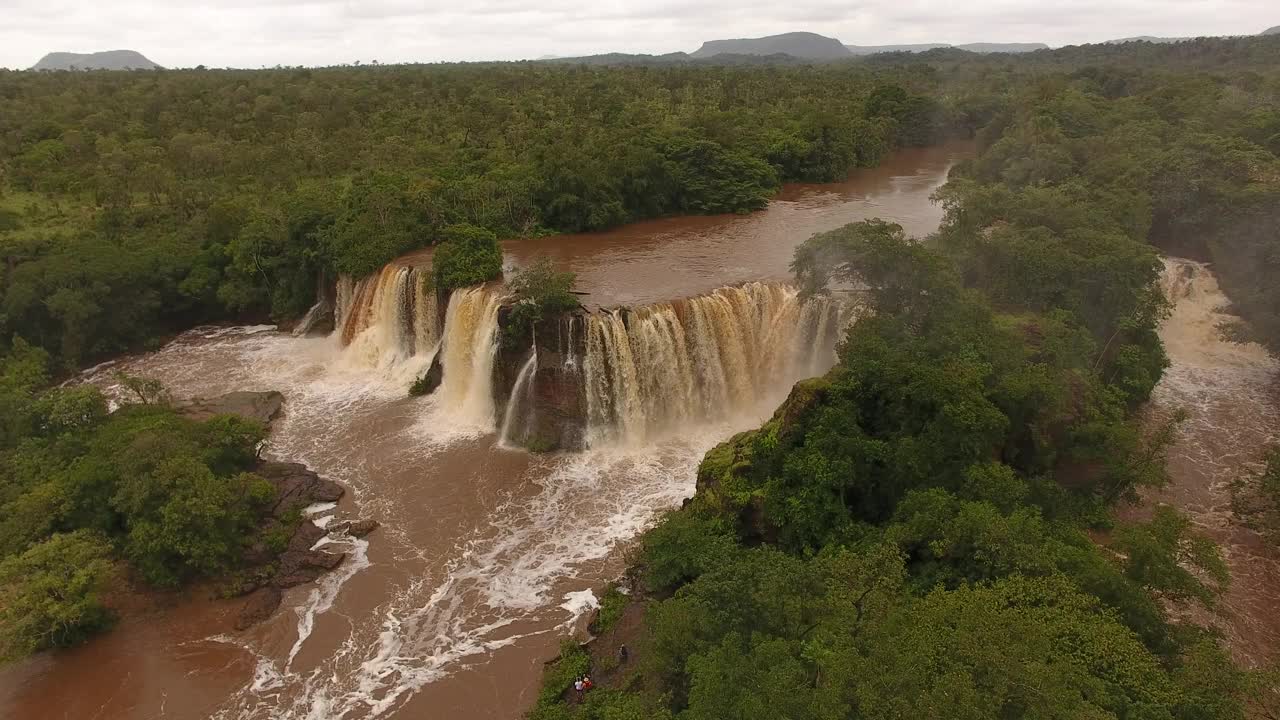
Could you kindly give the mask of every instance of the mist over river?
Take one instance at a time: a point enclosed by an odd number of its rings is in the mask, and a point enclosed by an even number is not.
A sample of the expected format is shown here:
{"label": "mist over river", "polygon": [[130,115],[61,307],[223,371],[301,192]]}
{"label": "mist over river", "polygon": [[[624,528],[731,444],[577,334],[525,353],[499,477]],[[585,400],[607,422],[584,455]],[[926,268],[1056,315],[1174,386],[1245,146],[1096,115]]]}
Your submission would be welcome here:
{"label": "mist over river", "polygon": [[[538,455],[499,447],[500,409],[487,404],[483,362],[493,342],[493,297],[477,290],[453,304],[442,327],[408,333],[378,310],[372,293],[360,322],[327,338],[297,338],[268,326],[192,329],[156,353],[125,359],[90,374],[88,379],[110,389],[115,369],[160,379],[178,396],[211,396],[235,390],[279,390],[286,395],[285,415],[273,427],[267,455],[305,464],[350,490],[336,508],[318,509],[313,519],[375,517],[383,527],[368,538],[336,541],[347,560],[332,574],[287,592],[282,609],[269,620],[240,634],[230,628],[240,601],[175,600],[167,610],[131,615],[113,631],[76,650],[46,654],[0,671],[0,718],[226,718],[515,718],[533,702],[544,661],[555,655],[559,639],[585,616],[594,600],[590,591],[622,572],[626,545],[658,516],[693,493],[695,468],[707,448],[768,416],[796,378],[824,371],[833,359],[825,330],[799,332],[798,327],[830,328],[847,316],[802,307],[783,285],[794,247],[812,234],[873,216],[895,221],[917,237],[935,230],[943,212],[929,198],[971,146],[960,144],[896,153],[878,168],[857,172],[844,184],[788,186],[765,210],[750,215],[662,219],[607,232],[509,241],[505,245],[508,267],[548,255],[559,268],[575,271],[587,307],[639,306],[654,323],[654,348],[703,373],[707,351],[725,360],[720,372],[729,402],[717,413],[670,404],[667,432],[635,431],[635,399],[617,390],[618,376],[657,371],[613,346],[627,329],[604,313],[596,316],[597,377],[613,378],[599,412],[617,431],[597,433],[585,452]],[[455,365],[478,369],[464,380],[446,370],[445,387],[427,399],[406,398],[406,387],[431,364],[438,335],[456,338],[444,351]],[[1203,380],[1173,348],[1174,368],[1156,398],[1160,405],[1180,400]],[[1206,468],[1223,444],[1179,448],[1177,463]],[[1250,378],[1239,392],[1255,392],[1274,371],[1266,364],[1239,370]],[[778,336],[807,345],[794,355],[758,351]],[[1275,406],[1259,401],[1245,409],[1274,428]],[[1275,602],[1247,583],[1246,591]]]}

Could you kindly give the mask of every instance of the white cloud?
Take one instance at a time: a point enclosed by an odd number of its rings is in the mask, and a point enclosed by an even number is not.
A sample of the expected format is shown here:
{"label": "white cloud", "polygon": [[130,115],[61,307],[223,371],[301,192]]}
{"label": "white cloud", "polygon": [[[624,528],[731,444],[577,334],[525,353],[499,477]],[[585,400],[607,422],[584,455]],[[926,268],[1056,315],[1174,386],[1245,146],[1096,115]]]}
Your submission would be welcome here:
{"label": "white cloud", "polygon": [[28,67],[46,52],[133,48],[165,66],[227,66],[318,65],[364,61],[398,62],[529,58],[546,54],[575,55],[613,51],[658,53],[696,49],[703,40],[807,30],[837,37],[849,44],[1000,41],[1045,42],[1053,46],[1135,35],[1253,34],[1280,21],[1274,0],[1059,0],[1051,5],[1034,0],[854,0],[800,0],[780,3],[773,0],[639,0],[543,0],[176,0],[149,2],[142,0],[0,0],[0,67]]}

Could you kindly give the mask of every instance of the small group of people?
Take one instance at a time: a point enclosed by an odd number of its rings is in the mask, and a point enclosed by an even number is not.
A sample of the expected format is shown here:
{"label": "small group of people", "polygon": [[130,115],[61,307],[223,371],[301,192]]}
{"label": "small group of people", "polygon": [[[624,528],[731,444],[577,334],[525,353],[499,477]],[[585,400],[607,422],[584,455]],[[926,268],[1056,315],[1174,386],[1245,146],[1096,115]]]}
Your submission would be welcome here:
{"label": "small group of people", "polygon": [[[589,674],[584,674],[576,677],[573,683],[573,688],[576,694],[576,698],[580,703],[584,698],[585,693],[595,687]],[[619,665],[626,664],[629,658],[629,651],[626,645],[624,644],[619,647],[618,653]]]}

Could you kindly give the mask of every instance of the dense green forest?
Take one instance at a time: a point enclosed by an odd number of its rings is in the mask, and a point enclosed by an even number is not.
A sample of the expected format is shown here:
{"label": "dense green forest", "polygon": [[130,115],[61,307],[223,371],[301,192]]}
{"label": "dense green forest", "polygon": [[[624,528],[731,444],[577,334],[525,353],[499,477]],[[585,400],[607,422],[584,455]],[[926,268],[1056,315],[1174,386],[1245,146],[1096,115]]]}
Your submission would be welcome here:
{"label": "dense green forest", "polygon": [[[938,196],[947,213],[936,236],[914,243],[895,225],[873,220],[815,236],[798,248],[792,268],[807,293],[849,280],[869,287],[875,312],[852,325],[828,376],[798,384],[770,421],[715,448],[700,465],[696,497],[645,536],[633,570],[645,621],[626,662],[567,645],[531,715],[536,720],[650,718],[1157,718],[1194,720],[1277,716],[1276,674],[1234,666],[1214,631],[1187,620],[1193,608],[1212,608],[1230,579],[1216,548],[1173,508],[1161,507],[1147,521],[1115,525],[1109,509],[1166,482],[1163,454],[1174,426],[1143,427],[1133,418],[1168,364],[1156,330],[1168,307],[1158,288],[1161,249],[1212,257],[1255,335],[1276,347],[1278,299],[1264,277],[1280,277],[1280,229],[1274,214],[1280,203],[1280,64],[1263,73],[1234,69],[1233,50],[1268,45],[1199,43],[1217,74],[1142,68],[1158,49],[1103,53],[1113,66],[1071,67],[1072,49],[1053,72],[1032,72],[1014,60],[980,60],[951,69],[1003,89],[978,137],[979,156],[958,166]],[[1273,457],[1246,509],[1262,528],[1275,528],[1277,460]],[[562,689],[590,664],[604,683],[578,702]]]}
{"label": "dense green forest", "polygon": [[[975,137],[978,152],[939,193],[946,219],[936,236],[914,244],[894,225],[872,221],[813,237],[798,250],[793,269],[807,293],[850,279],[870,286],[877,312],[852,326],[830,375],[800,384],[770,422],[713,450],[701,465],[697,498],[646,536],[637,565],[647,620],[632,663],[582,704],[561,703],[562,675],[584,659],[568,652],[534,712],[536,718],[1110,718],[1200,720],[1235,718],[1273,697],[1267,676],[1235,668],[1211,632],[1179,618],[1187,607],[1211,606],[1228,581],[1218,552],[1171,509],[1138,524],[1113,526],[1109,509],[1164,481],[1162,451],[1171,429],[1142,430],[1133,418],[1167,364],[1155,327],[1168,308],[1157,287],[1161,250],[1211,259],[1254,337],[1280,348],[1280,37],[1078,48],[1008,58],[943,51],[815,66],[591,66],[519,64],[119,73],[0,74],[0,624],[0,655],[72,643],[108,621],[99,596],[120,566],[161,587],[226,569],[257,520],[266,492],[249,470],[262,428],[223,419],[197,424],[146,398],[112,413],[94,388],[51,388],[53,378],[98,357],[149,344],[200,321],[298,317],[338,272],[362,276],[409,249],[446,242],[434,281],[447,289],[495,272],[494,239],[600,228],[651,216],[757,210],[785,180],[833,180],[898,148],[957,135]],[[1261,474],[1252,518],[1275,523],[1276,471]]]}
{"label": "dense green forest", "polygon": [[503,237],[597,229],[663,214],[747,212],[762,207],[782,181],[840,179],[853,167],[874,165],[894,146],[930,143],[952,124],[936,99],[938,82],[925,68],[874,72],[861,68],[594,68],[521,65],[379,67],[256,71],[160,71],[152,73],[0,73],[0,256],[4,257],[0,337],[22,336],[68,367],[150,341],[198,322],[237,318],[296,319],[315,300],[318,283],[342,273],[365,275],[407,250],[434,244],[451,228],[466,234],[478,229]]}
{"label": "dense green forest", "polygon": [[151,587],[172,588],[196,578],[218,575],[235,568],[247,546],[259,540],[275,547],[288,540],[291,529],[269,536],[261,523],[276,494],[272,485],[252,472],[266,429],[259,423],[230,415],[199,422],[180,416],[154,381],[121,377],[135,396],[111,413],[102,392],[94,385],[48,388],[48,354],[19,340],[0,365],[0,662],[44,649],[71,645],[112,623],[105,595],[119,587],[123,569]]}

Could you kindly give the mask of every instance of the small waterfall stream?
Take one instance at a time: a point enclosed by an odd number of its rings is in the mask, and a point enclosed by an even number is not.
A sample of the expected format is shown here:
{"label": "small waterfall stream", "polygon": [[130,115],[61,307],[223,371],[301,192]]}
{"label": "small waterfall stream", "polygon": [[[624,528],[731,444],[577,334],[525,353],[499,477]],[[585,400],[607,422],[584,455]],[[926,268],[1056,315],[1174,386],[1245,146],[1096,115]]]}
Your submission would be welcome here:
{"label": "small waterfall stream", "polygon": [[523,442],[523,435],[527,432],[528,416],[533,400],[532,394],[533,386],[531,381],[537,366],[538,357],[535,346],[528,359],[522,366],[511,391],[503,416],[503,421],[499,436],[499,445],[505,448],[519,447],[520,442],[513,441],[512,431],[518,417],[522,420],[520,429],[521,434],[519,440]]}

